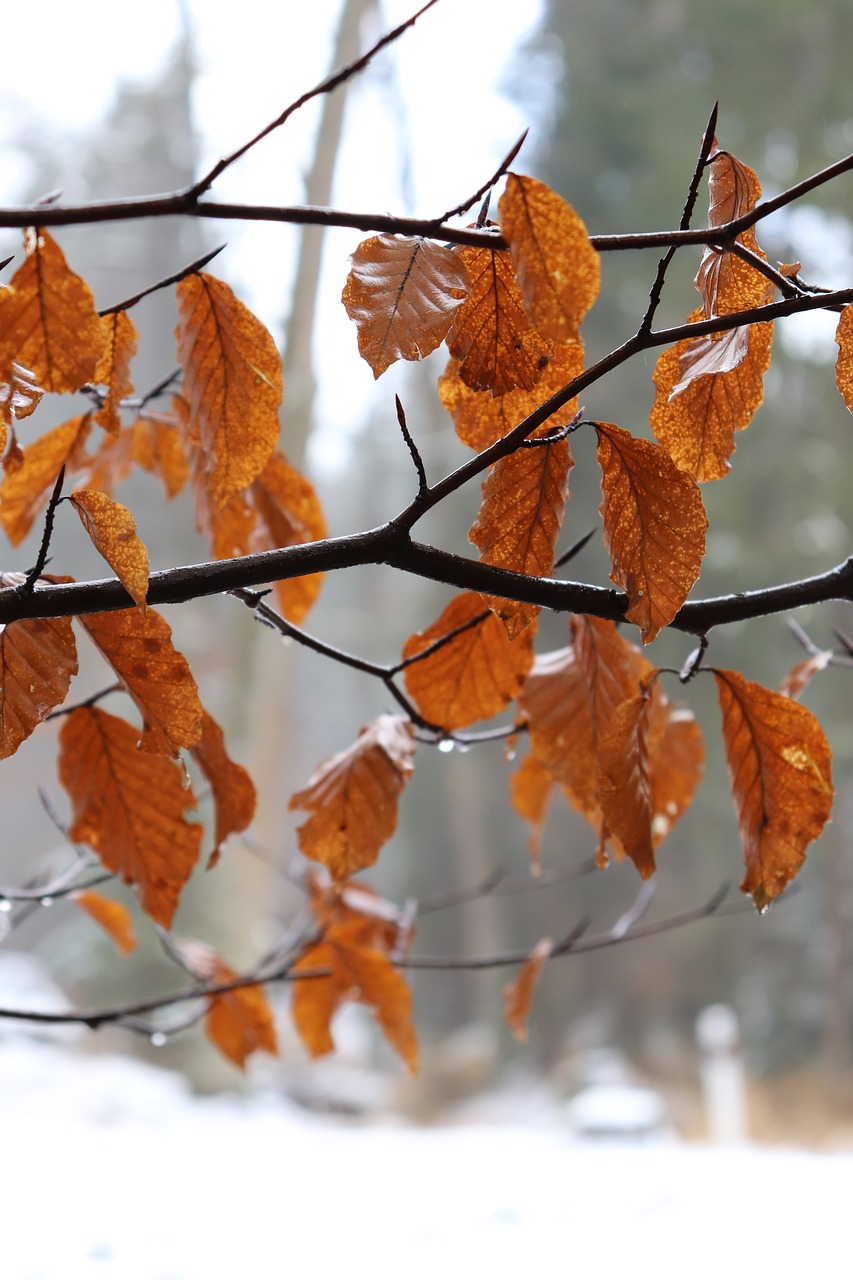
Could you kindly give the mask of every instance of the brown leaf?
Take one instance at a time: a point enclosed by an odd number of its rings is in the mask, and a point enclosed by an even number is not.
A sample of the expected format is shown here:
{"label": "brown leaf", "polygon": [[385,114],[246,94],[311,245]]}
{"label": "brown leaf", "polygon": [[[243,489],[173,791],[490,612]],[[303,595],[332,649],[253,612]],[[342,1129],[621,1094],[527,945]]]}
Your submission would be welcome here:
{"label": "brown leaf", "polygon": [[601,808],[608,833],[618,840],[621,848],[634,863],[643,878],[647,878],[655,871],[648,741],[649,729],[649,697],[645,694],[639,694],[618,705],[598,745],[599,795]]}
{"label": "brown leaf", "polygon": [[[293,467],[281,453],[275,452],[245,496],[256,512],[256,520],[249,542],[248,551],[259,551],[323,540],[327,535],[326,522],[317,494],[310,482]],[[279,606],[286,617],[295,624],[300,624],[316,599],[323,579],[323,574],[315,573],[278,581],[275,585]]]}
{"label": "brown leaf", "polygon": [[[480,452],[504,436],[544,402],[566,386],[583,371],[583,345],[578,343],[556,346],[553,359],[548,364],[535,388],[529,391],[517,388],[497,397],[486,391],[474,391],[459,377],[459,362],[451,358],[444,373],[439,379],[439,393],[443,406],[452,416],[459,438],[472,449]],[[550,428],[565,426],[577,411],[577,400],[573,399],[548,418],[542,429],[543,434]]]}
{"label": "brown leaf", "polygon": [[691,804],[704,772],[705,752],[701,732],[691,711],[670,702],[661,696],[659,680],[654,687],[661,700],[663,723],[658,734],[652,733],[650,776],[653,844],[656,849],[669,834],[673,827]]}
{"label": "brown leaf", "polygon": [[19,621],[6,625],[0,633],[0,760],[11,756],[53,709],[63,703],[69,687],[71,678],[78,670],[75,642],[70,620],[60,618]]}
{"label": "brown leaf", "polygon": [[[231,1061],[242,1070],[248,1057],[258,1049],[277,1057],[278,1049],[273,1017],[261,985],[253,985],[206,996],[205,1030],[209,1040]],[[238,981],[238,976],[210,946],[194,938],[174,939],[169,943],[185,968],[205,986],[223,986]]]}
{"label": "brown leaf", "polygon": [[133,424],[133,458],[138,465],[158,478],[162,484],[167,499],[172,499],[184,489],[189,475],[189,468],[179,429],[175,423],[154,418],[140,418]]}
{"label": "brown leaf", "polygon": [[[479,548],[481,562],[532,576],[545,577],[551,575],[568,495],[568,475],[574,464],[567,438],[535,447],[519,449],[498,461],[492,468],[482,486],[483,501],[478,515],[469,532],[469,540]],[[538,617],[538,606],[491,597],[489,605],[504,624],[511,641]]]}
{"label": "brown leaf", "polygon": [[104,349],[105,337],[102,322],[95,309],[93,295],[87,284],[70,270],[59,247],[46,231],[28,229],[25,233],[26,258],[11,280],[9,287],[0,293],[0,372],[4,375],[15,361],[32,371],[35,382],[49,392],[70,392],[91,381]]}
{"label": "brown leaf", "polygon": [[132,321],[124,310],[110,314],[103,319],[106,342],[106,347],[96,369],[93,382],[110,388],[102,407],[95,415],[95,420],[109,435],[115,435],[121,426],[120,415],[120,402],[133,392],[133,384],[130,375],[130,364],[137,350],[138,334]]}
{"label": "brown leaf", "polygon": [[245,769],[231,760],[226,752],[222,730],[212,716],[203,710],[200,739],[189,749],[211,787],[216,817],[214,850],[207,866],[215,865],[222,846],[230,835],[245,830],[253,819],[256,805],[256,792],[251,779]]}
{"label": "brown leaf", "polygon": [[357,326],[359,351],[377,378],[397,359],[418,360],[431,353],[444,341],[455,314],[468,292],[470,283],[458,250],[420,239],[389,235],[378,235],[363,241],[351,257],[352,266],[342,294],[342,301],[350,318]]}
{"label": "brown leaf", "polygon": [[835,340],[839,348],[836,366],[836,385],[849,411],[853,413],[853,304],[848,304],[841,312],[836,331]]}
{"label": "brown leaf", "polygon": [[[694,284],[703,297],[703,310],[705,318],[730,314],[762,305],[771,300],[776,287],[764,275],[729,249],[706,245]],[[709,226],[715,227],[724,225],[751,212],[761,195],[761,187],[755,172],[728,152],[717,150],[709,162]],[[737,242],[766,260],[756,241],[754,227],[737,237]]]}
{"label": "brown leaf", "polygon": [[545,337],[563,343],[577,340],[580,323],[597,298],[600,286],[600,258],[589,239],[584,223],[570,205],[542,182],[510,172],[498,207],[501,230],[510,247],[526,309],[536,330]]}
{"label": "brown leaf", "polygon": [[[734,434],[748,425],[763,400],[763,377],[770,365],[772,323],[749,325],[747,355],[730,371],[702,373],[694,378],[685,377],[682,361],[686,354],[689,362],[692,339],[684,339],[664,351],[658,360],[654,376],[656,395],[650,419],[655,436],[668,452],[677,466],[698,482],[724,477],[730,467],[729,460],[735,448]],[[701,311],[696,311],[688,318],[691,323],[701,318]],[[683,387],[676,394],[678,383]]]}
{"label": "brown leaf", "polygon": [[196,683],[185,658],[173,645],[170,627],[156,611],[148,609],[144,615],[132,609],[82,615],[78,620],[107,661],[141,713],[145,725],[138,745],[143,752],[176,757],[180,747],[193,747],[201,738],[203,713]]}
{"label": "brown leaf", "polygon": [[337,881],[343,880],[375,862],[381,847],[396,830],[398,798],[412,770],[415,742],[410,722],[405,717],[382,715],[360,731],[357,741],[348,749],[325,760],[312,775],[306,787],[291,797],[289,808],[307,810],[311,815],[297,831],[299,846],[304,856],[323,863]]}
{"label": "brown leaf", "polygon": [[282,396],[281,365],[272,337],[256,317],[238,300],[224,282],[200,272],[187,277],[177,285],[179,323],[177,328],[178,356],[184,374],[183,391],[189,403],[192,429],[197,432],[207,461],[208,487],[213,501],[221,506],[258,477],[275,447],[279,434],[278,411]]}
{"label": "brown leaf", "polygon": [[747,872],[740,888],[751,895],[759,910],[769,906],[801,868],[807,845],[818,837],[830,816],[832,804],[831,751],[820,726],[810,711],[790,699],[747,680],[736,671],[714,670],[723,717],[723,735]]}
{"label": "brown leaf", "polygon": [[[516,697],[533,660],[533,628],[529,628],[511,642],[501,621],[491,612],[484,614],[483,598],[477,593],[465,592],[454,597],[436,622],[426,630],[408,637],[403,650],[403,659],[408,662],[404,675],[407,690],[424,718],[449,732],[493,717]],[[454,637],[417,662],[409,661],[456,631]]]}
{"label": "brown leaf", "polygon": [[563,786],[570,801],[595,828],[600,822],[600,809],[598,791],[597,744],[585,674],[577,662],[574,645],[538,656],[519,696],[519,708],[528,725],[533,756],[554,780]]}
{"label": "brown leaf", "polygon": [[106,868],[137,887],[143,909],[164,928],[169,927],[182,890],[198,857],[202,829],[184,819],[186,809],[195,805],[194,794],[185,785],[183,769],[174,761],[137,751],[138,729],[94,706],[75,709],[65,720],[60,733],[59,779],[72,801],[72,820],[68,835],[71,841],[89,844]]}
{"label": "brown leaf", "polygon": [[98,923],[111,938],[119,952],[127,954],[136,948],[137,942],[134,932],[131,914],[123,904],[103,896],[91,890],[79,890],[71,895],[73,901],[94,920]]}
{"label": "brown leaf", "polygon": [[0,424],[8,425],[13,418],[20,420],[32,414],[44,395],[44,389],[37,385],[34,373],[13,359],[9,368],[0,379]]}
{"label": "brown leaf", "polygon": [[649,441],[632,437],[628,432],[612,424],[596,423],[599,463],[601,467],[603,501],[600,508],[603,519],[605,544],[612,561],[611,581],[624,589],[630,598],[625,617],[639,627],[645,644],[674,619],[697,579],[704,554],[707,519],[697,484],[674,464],[666,450]]}
{"label": "brown leaf", "polygon": [[832,651],[822,650],[810,655],[793,666],[780,684],[779,692],[784,696],[793,699],[797,699],[817,673],[825,669],[831,663],[833,656]]}
{"label": "brown leaf", "polygon": [[512,805],[518,815],[531,826],[532,830],[528,840],[528,850],[532,875],[538,875],[541,869],[540,854],[541,841],[548,809],[554,786],[554,780],[551,774],[534,754],[528,754],[524,758],[519,769],[510,777],[510,793]]}
{"label": "brown leaf", "polygon": [[148,590],[149,570],[147,550],[137,533],[137,526],[130,511],[125,507],[104,494],[92,489],[78,489],[70,495],[69,500],[76,510],[95,548],[110,565],[137,606],[144,609]]}
{"label": "brown leaf", "polygon": [[500,396],[517,387],[530,389],[537,384],[553,352],[553,344],[535,331],[526,312],[509,252],[464,247],[461,257],[471,280],[471,292],[458,311],[447,340],[449,351],[459,362],[459,377],[472,389]]}
{"label": "brown leaf", "polygon": [[0,488],[0,520],[12,545],[17,546],[28,533],[35,519],[45,505],[63,464],[72,466],[81,450],[91,427],[91,415],[87,414],[71,420],[49,431],[26,448],[22,465],[5,473]]}
{"label": "brown leaf", "polygon": [[503,992],[506,1021],[515,1039],[520,1043],[527,1043],[527,1023],[530,1013],[534,992],[542,971],[552,952],[553,946],[552,939],[545,937],[537,944],[517,977],[505,986]]}

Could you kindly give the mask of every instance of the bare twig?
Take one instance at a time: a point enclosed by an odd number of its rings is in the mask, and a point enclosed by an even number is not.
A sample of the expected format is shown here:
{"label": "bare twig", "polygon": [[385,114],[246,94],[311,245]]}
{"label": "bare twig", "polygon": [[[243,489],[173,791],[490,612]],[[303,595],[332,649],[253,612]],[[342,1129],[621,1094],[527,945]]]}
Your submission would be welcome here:
{"label": "bare twig", "polygon": [[189,265],[151,285],[129,298],[99,311],[99,315],[104,316],[129,309],[146,297],[161,289],[180,282],[187,277],[200,271],[227,246],[222,244],[199,258]]}

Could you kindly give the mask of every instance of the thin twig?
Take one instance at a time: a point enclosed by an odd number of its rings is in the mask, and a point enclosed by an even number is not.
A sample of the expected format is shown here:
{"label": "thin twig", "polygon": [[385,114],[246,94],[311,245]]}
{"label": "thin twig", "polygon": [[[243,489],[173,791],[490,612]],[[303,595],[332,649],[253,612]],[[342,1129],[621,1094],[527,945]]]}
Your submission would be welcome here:
{"label": "thin twig", "polygon": [[64,462],[56,478],[46,510],[42,540],[36,561],[32,568],[28,571],[26,579],[22,585],[17,589],[21,596],[28,596],[32,594],[36,583],[41,576],[47,563],[55,516],[56,509],[61,499],[62,488],[64,483],[66,467]]}
{"label": "thin twig", "polygon": [[421,455],[407,425],[406,416],[399,395],[395,395],[395,401],[397,418],[400,429],[412,459],[418,478],[418,494],[424,494],[429,488],[427,476]]}
{"label": "thin twig", "polygon": [[507,171],[519,153],[529,133],[529,129],[525,129],[490,178],[468,199],[442,215],[441,222],[446,222],[455,217],[460,216],[466,212],[490,191]]}
{"label": "thin twig", "polygon": [[98,314],[102,317],[129,309],[146,297],[161,289],[180,282],[189,276],[201,271],[210,261],[223,251],[226,245],[222,244],[176,272],[147,287],[133,296],[111,306],[100,310]]}

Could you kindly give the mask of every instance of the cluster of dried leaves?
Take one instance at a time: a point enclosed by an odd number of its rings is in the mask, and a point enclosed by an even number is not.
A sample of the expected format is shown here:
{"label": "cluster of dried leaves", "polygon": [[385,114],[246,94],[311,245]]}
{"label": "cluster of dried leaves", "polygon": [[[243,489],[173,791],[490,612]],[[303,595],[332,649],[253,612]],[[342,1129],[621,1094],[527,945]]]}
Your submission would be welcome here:
{"label": "cluster of dried leaves", "polygon": [[[135,466],[159,476],[168,499],[191,484],[197,523],[215,558],[321,540],[327,531],[315,491],[278,450],[281,364],[272,337],[221,280],[196,271],[177,284],[177,348],[183,384],[168,411],[134,406],[131,367],[138,337],[127,311],[98,314],[90,291],[46,231],[27,232],[25,260],[0,296],[0,433],[4,452],[0,521],[14,547],[58,494],[58,476],[88,535],[136,604],[134,608],[77,617],[74,624],[102,655],[139,716],[134,724],[90,702],[60,714],[58,772],[71,806],[68,839],[93,851],[108,870],[135,888],[140,908],[166,931],[207,837],[197,817],[188,764],[211,788],[215,814],[206,852],[213,863],[227,838],[248,828],[256,804],[252,780],[228,757],[219,726],[203,708],[195,680],[162,617],[146,605],[149,561],[131,514],[112,494]],[[501,247],[455,247],[398,235],[373,236],[357,247],[342,298],[376,378],[398,359],[418,360],[446,342],[450,358],[438,390],[461,441],[478,453],[497,447],[469,535],[483,563],[535,577],[551,577],[569,492],[571,433],[586,427],[596,434],[603,530],[615,584],[627,593],[626,617],[646,645],[675,618],[700,574],[707,523],[699,485],[728,472],[736,432],[746,427],[761,401],[773,327],[768,321],[679,341],[657,361],[651,440],[607,422],[583,422],[565,391],[583,371],[582,321],[599,293],[599,258],[575,210],[542,183],[510,172],[497,211]],[[530,747],[510,782],[512,805],[530,825],[533,865],[551,795],[560,791],[594,829],[599,859],[629,858],[644,878],[654,873],[656,850],[691,803],[703,772],[703,740],[691,712],[665,695],[660,672],[614,623],[573,615],[565,648],[536,655],[537,607],[466,591],[455,595],[432,625],[406,640],[400,665],[413,715],[381,715],[347,748],[323,762],[289,804],[308,815],[296,833],[301,853],[326,869],[310,883],[315,929],[292,966],[294,1023],[312,1054],[330,1050],[332,1015],[345,1000],[364,1002],[409,1068],[418,1060],[410,992],[398,966],[412,932],[396,910],[351,878],[372,865],[396,828],[399,798],[414,768],[414,719],[438,741],[517,705],[515,725]],[[725,746],[746,865],[742,888],[763,908],[782,892],[830,815],[832,792],[830,751],[816,719],[794,699],[808,677],[784,694],[765,689],[734,671],[716,670]],[[12,622],[0,634],[0,757],[8,756],[65,701],[78,662],[72,620]],[[255,1049],[276,1051],[272,1017],[259,985],[241,985],[218,954],[195,940],[173,940],[172,952],[207,992],[207,1034],[237,1064]],[[752,230],[733,245],[707,246],[695,281],[703,302],[690,320],[731,315],[767,305],[775,294]],[[710,160],[711,226],[722,226],[752,209],[761,191],[753,172],[717,149]],[[64,394],[85,386],[98,406],[21,445],[17,431],[46,392]],[[506,995],[509,1024],[522,1037],[536,980],[551,951],[546,939]],[[135,944],[126,907],[89,890],[75,898],[127,951]],[[280,611],[298,625],[316,597],[320,578],[311,575],[276,584]],[[839,321],[839,388],[853,410],[853,321],[849,307]],[[521,437],[518,423],[554,397],[552,415]],[[39,584],[9,575],[2,585],[26,592]]]}

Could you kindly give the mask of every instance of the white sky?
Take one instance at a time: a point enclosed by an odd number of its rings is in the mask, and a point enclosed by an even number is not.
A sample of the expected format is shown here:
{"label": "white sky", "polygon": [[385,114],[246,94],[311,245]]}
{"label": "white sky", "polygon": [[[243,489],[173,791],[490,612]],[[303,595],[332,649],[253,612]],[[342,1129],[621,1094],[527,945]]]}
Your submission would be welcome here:
{"label": "white sky", "polygon": [[[434,215],[468,197],[487,178],[530,120],[500,93],[500,83],[541,13],[541,0],[524,0],[484,16],[482,0],[441,0],[362,79],[347,118],[347,137],[338,171],[335,204],[348,209]],[[155,75],[180,35],[181,0],[145,0],[144,4],[117,5],[114,0],[49,0],[39,5],[39,56],[5,58],[0,94],[0,206],[18,201],[28,170],[14,142],[23,119],[74,137],[101,121],[121,80],[143,83]],[[186,0],[201,68],[194,107],[208,163],[236,148],[326,75],[341,0],[310,0],[310,6],[250,0],[227,6],[203,0]],[[334,388],[321,392],[317,410],[328,431],[321,455],[330,459],[329,440],[353,429],[377,392],[393,406],[394,370],[376,388],[370,371],[357,355],[355,332],[338,299],[359,234],[342,231],[328,236],[320,318],[324,350],[334,352]],[[260,203],[299,203],[319,108],[312,105],[222,177],[212,195]],[[287,310],[291,263],[283,253],[283,228],[254,224],[227,228],[228,249],[214,267],[275,332]],[[370,41],[415,12],[419,0],[383,0],[383,19]],[[399,180],[404,158],[410,165],[413,208]],[[552,87],[542,85],[542,106],[551,98]]]}

